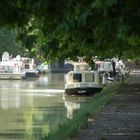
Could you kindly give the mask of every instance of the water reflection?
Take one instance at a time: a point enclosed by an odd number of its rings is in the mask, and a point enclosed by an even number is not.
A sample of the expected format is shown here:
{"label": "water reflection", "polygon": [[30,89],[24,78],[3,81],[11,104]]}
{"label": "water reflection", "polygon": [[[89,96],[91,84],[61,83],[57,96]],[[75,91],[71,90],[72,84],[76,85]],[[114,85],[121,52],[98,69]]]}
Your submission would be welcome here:
{"label": "water reflection", "polygon": [[0,95],[1,101],[1,108],[5,110],[9,108],[19,108],[20,106],[20,96],[18,92],[15,93],[14,96],[11,94],[9,96],[8,91],[9,90],[4,90],[3,92],[2,90]]}
{"label": "water reflection", "polygon": [[67,109],[67,118],[72,119],[73,117],[74,112],[79,109],[80,109],[81,104],[82,105],[90,99],[90,97],[84,96],[72,96],[63,94],[63,98],[65,105],[65,106]]}
{"label": "water reflection", "polygon": [[39,139],[43,136],[48,135],[50,132],[55,130],[58,126],[58,124],[62,123],[66,118],[67,120],[66,115],[68,118],[72,118],[72,117],[74,110],[79,109],[81,105],[82,100],[86,100],[85,99],[73,97],[72,98],[68,97],[63,98],[64,85],[64,81],[65,75],[63,74],[52,74],[50,75],[44,75],[35,80],[12,80],[0,80],[0,140],[35,140]]}

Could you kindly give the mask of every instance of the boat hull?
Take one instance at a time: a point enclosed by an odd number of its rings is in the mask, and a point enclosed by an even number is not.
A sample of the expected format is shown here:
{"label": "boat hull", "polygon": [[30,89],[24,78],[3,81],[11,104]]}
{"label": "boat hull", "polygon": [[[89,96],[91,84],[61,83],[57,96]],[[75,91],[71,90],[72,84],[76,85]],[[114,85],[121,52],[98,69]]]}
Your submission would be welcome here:
{"label": "boat hull", "polygon": [[8,74],[2,73],[4,74],[0,74],[0,80],[21,80],[22,79],[22,75],[20,74],[6,73]]}
{"label": "boat hull", "polygon": [[38,78],[39,77],[39,73],[38,70],[32,69],[33,70],[27,69],[25,69],[22,73],[22,79],[27,79]]}
{"label": "boat hull", "polygon": [[39,76],[39,74],[30,72],[25,73],[23,76],[22,74],[22,79],[27,79],[38,78]]}
{"label": "boat hull", "polygon": [[67,89],[69,88],[65,89],[65,94],[68,94],[71,95],[69,94],[74,95],[87,95],[94,94],[101,91],[103,89],[101,88],[90,87],[86,88],[71,88]]}

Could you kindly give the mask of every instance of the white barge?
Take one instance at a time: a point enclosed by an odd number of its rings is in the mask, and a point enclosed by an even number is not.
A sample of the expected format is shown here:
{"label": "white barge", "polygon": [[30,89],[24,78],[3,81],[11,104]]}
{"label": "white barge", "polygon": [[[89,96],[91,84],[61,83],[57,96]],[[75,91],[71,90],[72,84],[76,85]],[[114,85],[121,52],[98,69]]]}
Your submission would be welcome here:
{"label": "white barge", "polygon": [[4,52],[2,56],[2,61],[0,63],[0,79],[3,80],[13,79],[14,80],[18,80],[22,79],[22,72],[21,74],[22,67],[22,63],[19,59],[19,56],[18,56],[15,58],[11,59],[8,52]]}
{"label": "white barge", "polygon": [[0,80],[19,80],[29,78],[39,77],[38,69],[37,71],[35,68],[34,59],[30,58],[19,57],[21,56],[19,55],[18,55],[14,58],[12,58],[10,57],[8,52],[4,52],[2,56],[2,61],[0,61]]}
{"label": "white barge", "polygon": [[101,75],[99,71],[91,71],[90,72],[89,67],[87,63],[75,63],[74,66],[74,71],[72,71],[68,72],[66,79],[65,90],[65,94],[84,94],[88,95],[89,94],[93,94],[102,90],[103,86],[101,82]]}

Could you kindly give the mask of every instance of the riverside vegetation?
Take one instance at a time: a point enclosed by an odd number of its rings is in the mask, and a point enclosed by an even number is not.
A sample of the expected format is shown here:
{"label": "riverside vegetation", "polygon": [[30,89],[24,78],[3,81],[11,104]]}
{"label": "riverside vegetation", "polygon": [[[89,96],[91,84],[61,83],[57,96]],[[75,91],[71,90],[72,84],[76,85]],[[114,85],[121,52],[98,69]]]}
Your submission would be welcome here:
{"label": "riverside vegetation", "polygon": [[56,130],[48,134],[49,135],[44,137],[40,140],[64,140],[72,138],[75,135],[81,131],[79,130],[86,128],[90,122],[90,121],[94,121],[94,120],[96,117],[97,113],[103,109],[103,107],[109,103],[115,94],[118,90],[123,84],[121,81],[111,84],[107,85],[100,93],[98,93],[91,97],[90,101],[88,103],[74,114],[73,119],[69,120],[67,120],[61,123]]}

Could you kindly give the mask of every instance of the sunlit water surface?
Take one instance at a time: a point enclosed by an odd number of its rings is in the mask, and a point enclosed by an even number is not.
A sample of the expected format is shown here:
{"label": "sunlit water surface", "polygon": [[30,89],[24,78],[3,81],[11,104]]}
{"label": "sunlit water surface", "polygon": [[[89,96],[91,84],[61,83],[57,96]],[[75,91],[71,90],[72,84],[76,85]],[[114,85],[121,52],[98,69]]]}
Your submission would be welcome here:
{"label": "sunlit water surface", "polygon": [[39,77],[39,79],[21,80],[0,80],[0,140],[37,140],[48,134],[56,129],[60,123],[67,119],[71,119],[73,117],[73,113],[83,105],[88,101],[89,97],[80,97],[64,96],[64,92],[65,74],[49,74],[45,75]]}

